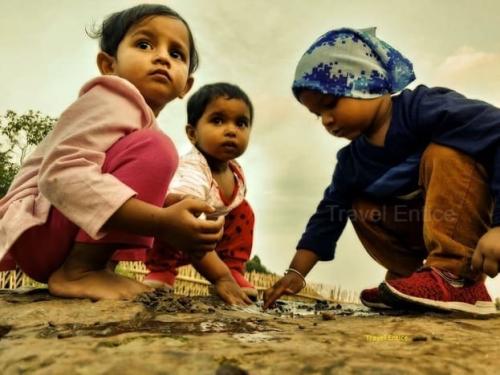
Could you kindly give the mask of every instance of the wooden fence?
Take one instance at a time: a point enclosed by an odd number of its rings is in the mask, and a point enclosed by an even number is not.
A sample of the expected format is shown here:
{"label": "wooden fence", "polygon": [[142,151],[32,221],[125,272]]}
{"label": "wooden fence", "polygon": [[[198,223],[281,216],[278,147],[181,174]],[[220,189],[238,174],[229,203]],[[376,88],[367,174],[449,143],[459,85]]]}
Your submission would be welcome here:
{"label": "wooden fence", "polygon": [[[320,300],[326,300],[333,303],[359,303],[358,294],[356,291],[345,290],[340,287],[317,283],[308,283],[306,287],[296,295],[283,297],[286,299],[308,302]],[[179,272],[174,287],[175,294],[193,296],[206,295],[210,295],[210,283],[203,277],[191,266],[183,266],[178,269]],[[17,289],[23,287],[42,287],[45,285],[35,282],[19,270],[13,271],[0,272],[0,288],[7,289]],[[140,281],[143,280],[148,271],[142,262],[120,262],[117,267],[117,272]],[[245,275],[248,281],[253,284],[262,296],[263,291],[273,285],[280,277],[279,275],[250,272]]]}

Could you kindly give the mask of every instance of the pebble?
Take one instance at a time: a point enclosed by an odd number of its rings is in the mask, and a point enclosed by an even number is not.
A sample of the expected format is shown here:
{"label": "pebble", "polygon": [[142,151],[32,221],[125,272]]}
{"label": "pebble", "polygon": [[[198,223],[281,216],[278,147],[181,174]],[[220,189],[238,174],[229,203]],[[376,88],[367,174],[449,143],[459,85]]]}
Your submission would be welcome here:
{"label": "pebble", "polygon": [[426,341],[429,339],[425,336],[421,335],[417,335],[413,337],[412,340],[414,342]]}
{"label": "pebble", "polygon": [[322,316],[322,320],[327,321],[331,320],[335,320],[335,318],[334,314],[325,312],[324,312],[320,315]]}

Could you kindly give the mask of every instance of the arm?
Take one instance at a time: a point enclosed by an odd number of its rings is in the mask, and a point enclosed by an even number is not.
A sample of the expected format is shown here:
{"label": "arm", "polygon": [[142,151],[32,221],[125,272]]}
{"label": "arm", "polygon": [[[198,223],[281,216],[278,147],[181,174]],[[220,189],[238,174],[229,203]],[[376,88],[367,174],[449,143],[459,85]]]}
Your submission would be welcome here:
{"label": "arm", "polygon": [[[278,282],[264,292],[264,303],[263,308],[266,309],[270,306],[280,297],[285,294],[295,294],[304,288],[304,280],[295,272],[287,272]],[[319,259],[315,252],[305,249],[298,249],[292,261],[289,268],[293,269],[299,272],[304,278],[314,266]]]}
{"label": "arm", "polygon": [[214,209],[205,203],[199,200],[188,198],[165,208],[160,208],[132,197],[122,205],[110,218],[104,225],[104,229],[116,229],[149,236],[154,236],[176,248],[180,248],[189,253],[212,251],[223,234],[224,218],[220,217],[217,221],[200,220],[196,217],[203,212],[210,213]]}
{"label": "arm", "polygon": [[102,174],[101,169],[108,149],[120,138],[136,130],[151,127],[153,123],[146,108],[137,103],[134,90],[119,81],[111,80],[112,86],[97,85],[83,95],[64,112],[45,143],[46,150],[39,174],[39,190],[59,211],[94,238],[101,238],[106,234],[100,231],[104,224],[118,208],[135,195],[134,191],[110,174]]}
{"label": "arm", "polygon": [[298,271],[305,277],[315,265],[319,259],[315,252],[305,249],[298,249],[295,255],[290,264],[289,268],[292,268]]}
{"label": "arm", "polygon": [[[306,230],[297,246],[297,251],[289,267],[298,271],[304,278],[319,260],[333,260],[336,243],[346,225],[347,219],[351,205],[349,196],[334,188],[335,180],[341,175],[339,167],[337,166],[332,180],[332,184],[326,189],[322,200],[319,204],[315,214],[310,219],[307,225]],[[299,292],[304,286],[304,280],[295,272],[287,272],[284,277],[277,281],[272,287],[265,291],[263,308],[266,309],[273,304],[274,301],[284,294],[294,294]]]}
{"label": "arm", "polygon": [[252,302],[236,283],[233,278],[227,265],[220,259],[215,251],[210,251],[199,261],[193,261],[193,265],[195,269],[214,285],[218,295],[227,303],[231,305],[238,305],[251,304]]}
{"label": "arm", "polygon": [[192,263],[194,268],[211,283],[214,284],[221,278],[230,278],[232,279],[229,268],[227,266],[219,257],[216,252],[212,251],[207,253],[204,257],[197,261],[196,260]]}

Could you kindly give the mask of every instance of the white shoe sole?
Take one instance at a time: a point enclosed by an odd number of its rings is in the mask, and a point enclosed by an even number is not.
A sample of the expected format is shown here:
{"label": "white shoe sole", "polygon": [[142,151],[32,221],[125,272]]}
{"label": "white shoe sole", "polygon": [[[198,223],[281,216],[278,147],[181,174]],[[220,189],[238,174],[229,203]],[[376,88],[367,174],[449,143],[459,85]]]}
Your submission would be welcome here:
{"label": "white shoe sole", "polygon": [[361,297],[360,299],[361,303],[365,306],[372,309],[382,310],[386,310],[393,309],[392,307],[381,302],[379,303],[372,303],[362,299]]}

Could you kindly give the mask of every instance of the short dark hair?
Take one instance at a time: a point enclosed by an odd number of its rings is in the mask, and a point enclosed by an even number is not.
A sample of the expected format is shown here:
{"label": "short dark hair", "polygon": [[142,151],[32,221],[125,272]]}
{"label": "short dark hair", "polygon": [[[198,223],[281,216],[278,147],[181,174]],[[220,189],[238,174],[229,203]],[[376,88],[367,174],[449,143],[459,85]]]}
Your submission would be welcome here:
{"label": "short dark hair", "polygon": [[195,127],[205,111],[208,105],[215,100],[221,97],[229,99],[238,99],[243,101],[248,106],[250,114],[250,123],[252,123],[254,114],[253,106],[247,94],[239,87],[229,83],[220,82],[216,83],[205,85],[195,92],[189,99],[187,105],[187,118],[188,124]]}
{"label": "short dark hair", "polygon": [[103,22],[101,27],[96,31],[87,31],[87,34],[94,39],[99,39],[100,49],[110,55],[115,57],[119,45],[131,27],[147,17],[156,16],[165,16],[177,19],[183,23],[187,28],[189,39],[189,53],[190,57],[189,66],[189,74],[192,74],[197,68],[199,64],[199,58],[190,27],[186,21],[176,12],[172,9],[164,5],[156,4],[141,4],[109,15]]}

